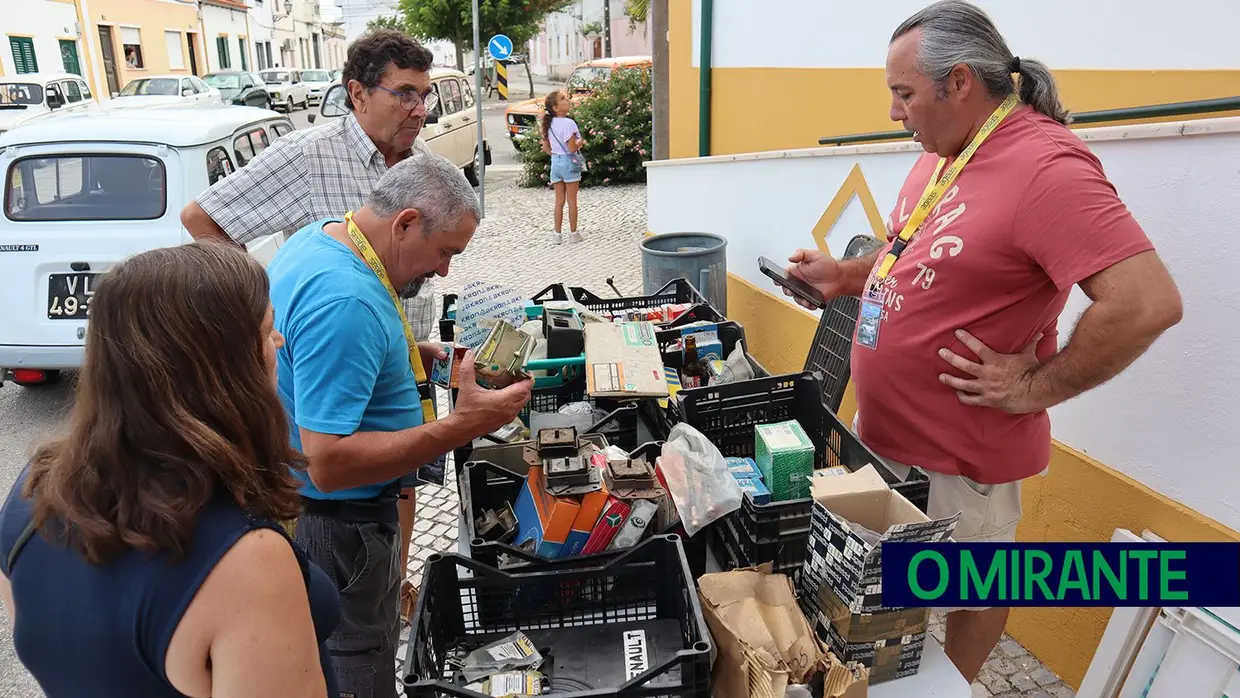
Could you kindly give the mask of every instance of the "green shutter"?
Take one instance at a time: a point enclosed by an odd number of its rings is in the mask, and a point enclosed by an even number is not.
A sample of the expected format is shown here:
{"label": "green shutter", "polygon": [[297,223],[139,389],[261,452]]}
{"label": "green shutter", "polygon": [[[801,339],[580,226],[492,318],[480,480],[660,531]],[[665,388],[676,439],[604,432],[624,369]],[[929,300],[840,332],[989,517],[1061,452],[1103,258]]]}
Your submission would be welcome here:
{"label": "green shutter", "polygon": [[238,42],[241,68],[243,71],[249,69],[248,65],[246,45],[246,40],[239,37]]}
{"label": "green shutter", "polygon": [[21,74],[38,72],[38,66],[33,43],[33,39],[28,37],[10,37],[11,48],[17,73]]}

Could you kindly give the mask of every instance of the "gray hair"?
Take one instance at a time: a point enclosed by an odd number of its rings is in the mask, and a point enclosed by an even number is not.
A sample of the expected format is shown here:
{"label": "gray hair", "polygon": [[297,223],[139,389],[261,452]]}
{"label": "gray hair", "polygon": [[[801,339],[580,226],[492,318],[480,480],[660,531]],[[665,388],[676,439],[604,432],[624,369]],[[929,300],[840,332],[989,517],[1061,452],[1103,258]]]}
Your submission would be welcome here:
{"label": "gray hair", "polygon": [[470,215],[476,223],[481,217],[477,196],[460,169],[444,157],[430,152],[419,151],[415,145],[414,154],[391,168],[380,178],[366,205],[375,215],[385,219],[405,209],[417,209],[424,217],[423,232],[427,234],[445,230],[459,223],[462,216]]}
{"label": "gray hair", "polygon": [[976,75],[992,97],[1005,98],[1015,90],[1012,73],[1019,73],[1019,97],[1023,103],[1065,125],[1071,122],[1070,114],[1060,101],[1053,77],[1048,67],[1040,61],[1015,57],[989,16],[981,8],[963,0],[943,0],[924,8],[902,23],[892,35],[891,42],[916,29],[922,30],[916,59],[919,71],[934,82],[943,96],[949,74],[956,65],[964,64]]}

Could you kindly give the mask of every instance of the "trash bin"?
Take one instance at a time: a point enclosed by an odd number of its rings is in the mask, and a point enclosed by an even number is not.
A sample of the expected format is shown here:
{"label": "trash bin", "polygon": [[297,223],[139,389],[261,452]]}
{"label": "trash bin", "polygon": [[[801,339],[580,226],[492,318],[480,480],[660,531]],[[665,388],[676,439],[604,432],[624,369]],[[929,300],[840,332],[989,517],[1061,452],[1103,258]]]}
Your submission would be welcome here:
{"label": "trash bin", "polygon": [[708,233],[686,233],[661,234],[645,238],[640,243],[642,259],[644,293],[649,294],[656,292],[671,280],[682,277],[688,279],[722,315],[727,316],[726,239],[720,236]]}

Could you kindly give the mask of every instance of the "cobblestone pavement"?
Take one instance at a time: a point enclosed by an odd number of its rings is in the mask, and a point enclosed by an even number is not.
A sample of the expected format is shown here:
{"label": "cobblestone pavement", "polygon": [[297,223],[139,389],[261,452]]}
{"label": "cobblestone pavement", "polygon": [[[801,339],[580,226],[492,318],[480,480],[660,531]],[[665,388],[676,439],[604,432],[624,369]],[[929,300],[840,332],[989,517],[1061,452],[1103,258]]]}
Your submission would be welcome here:
{"label": "cobblestone pavement", "polygon": [[[495,187],[487,192],[488,215],[465,254],[459,257],[447,278],[435,281],[437,292],[456,292],[472,279],[485,279],[512,285],[523,294],[533,295],[555,281],[585,287],[600,295],[611,293],[605,281],[609,276],[624,295],[641,293],[640,257],[637,245],[646,229],[646,198],[643,186],[623,186],[585,189],[580,192],[580,227],[587,241],[577,245],[553,245],[549,240],[553,199],[551,191],[516,188],[513,177],[499,178]],[[974,698],[1071,698],[1075,693],[1017,642],[1005,635],[972,688]],[[418,514],[408,573],[420,583],[422,563],[432,552],[457,550],[459,503],[454,481],[450,478],[444,487],[423,487],[418,490]],[[931,622],[931,633],[942,643],[944,634],[944,618],[935,615]],[[405,657],[403,646],[398,656]]]}

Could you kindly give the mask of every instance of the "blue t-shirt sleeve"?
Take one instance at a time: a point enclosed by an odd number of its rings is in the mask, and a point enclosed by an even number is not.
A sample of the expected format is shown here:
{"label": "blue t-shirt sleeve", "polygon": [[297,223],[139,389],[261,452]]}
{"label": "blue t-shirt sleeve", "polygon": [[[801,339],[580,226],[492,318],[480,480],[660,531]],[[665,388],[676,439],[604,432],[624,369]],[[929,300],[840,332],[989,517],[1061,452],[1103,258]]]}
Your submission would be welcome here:
{"label": "blue t-shirt sleeve", "polygon": [[386,354],[389,338],[380,320],[369,306],[355,298],[342,298],[325,304],[299,318],[285,349],[291,356],[296,423],[299,427],[320,433],[346,436],[357,431],[370,401]]}

